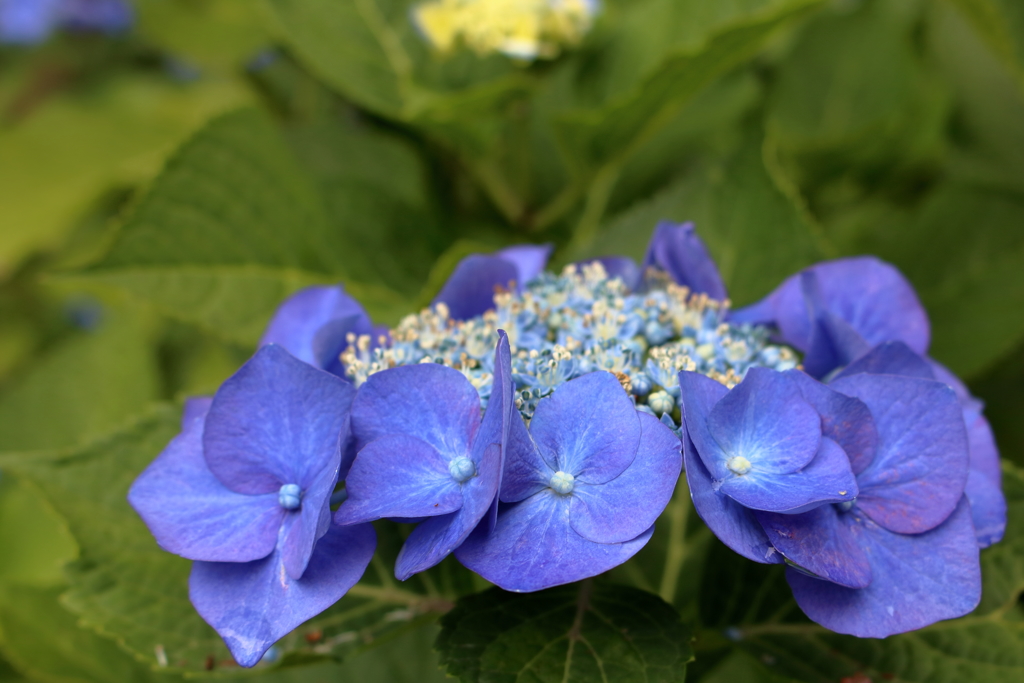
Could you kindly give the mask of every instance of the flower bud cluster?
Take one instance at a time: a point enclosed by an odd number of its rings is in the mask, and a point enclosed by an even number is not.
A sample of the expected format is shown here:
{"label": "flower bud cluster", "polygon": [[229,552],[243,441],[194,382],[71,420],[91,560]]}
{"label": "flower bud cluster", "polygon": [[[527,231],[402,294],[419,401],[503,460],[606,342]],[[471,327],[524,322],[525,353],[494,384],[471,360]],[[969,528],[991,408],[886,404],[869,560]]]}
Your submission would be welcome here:
{"label": "flower bud cluster", "polygon": [[465,321],[453,320],[443,302],[407,317],[373,348],[371,336],[350,334],[349,345],[341,357],[348,377],[359,387],[373,374],[396,366],[433,362],[460,370],[480,393],[483,408],[488,404],[493,378],[493,352],[500,328],[507,332],[512,350],[512,372],[516,390],[516,406],[525,419],[531,418],[538,402],[569,380],[599,370],[611,371],[644,412],[669,413],[679,398],[678,373],[683,370],[700,372],[730,387],[741,381],[750,367],[766,367],[781,371],[797,367],[797,356],[787,347],[769,344],[767,327],[726,322],[729,302],[715,300],[660,277],[650,277],[647,291],[631,293],[619,277],[610,277],[599,261],[581,266],[569,265],[558,275],[546,271],[526,285],[522,295],[505,289],[494,294],[494,309]]}

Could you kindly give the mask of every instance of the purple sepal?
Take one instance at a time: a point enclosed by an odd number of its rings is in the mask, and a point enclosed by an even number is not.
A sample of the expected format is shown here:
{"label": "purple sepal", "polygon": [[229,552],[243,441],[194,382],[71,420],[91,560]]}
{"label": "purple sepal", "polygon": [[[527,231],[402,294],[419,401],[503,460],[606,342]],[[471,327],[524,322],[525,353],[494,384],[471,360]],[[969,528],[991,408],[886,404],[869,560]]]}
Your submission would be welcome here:
{"label": "purple sepal", "polygon": [[471,443],[480,423],[480,399],[477,392],[460,371],[438,364],[429,363],[396,367],[373,374],[360,388],[352,405],[351,422],[353,441],[360,452],[367,444],[383,436],[401,434],[422,440],[446,457],[456,454],[468,454]]}
{"label": "purple sepal", "polygon": [[677,284],[685,286],[695,293],[702,293],[716,300],[723,301],[728,298],[727,291],[716,264],[710,255],[704,243],[696,233],[693,223],[673,224],[669,222],[662,222],[656,228],[652,236],[641,268],[642,272],[653,266],[667,273]]}
{"label": "purple sepal", "polygon": [[971,395],[965,385],[945,367],[932,359],[927,359],[936,379],[951,387],[956,393],[961,406],[967,430],[970,453],[970,468],[965,492],[971,504],[972,515],[980,546],[984,548],[1000,541],[1005,533],[1007,514],[1007,506],[1001,483],[1001,469],[999,453],[990,425],[982,413],[983,403]]}
{"label": "purple sepal", "polygon": [[379,336],[362,306],[340,286],[314,286],[305,288],[292,295],[280,305],[269,323],[260,341],[260,346],[277,343],[301,361],[344,378],[344,372],[339,355],[348,347],[347,334],[352,333],[359,335],[371,335],[374,343]]}
{"label": "purple sepal", "polygon": [[[925,312],[913,288],[896,268],[873,257],[854,257],[821,263],[787,279],[773,293],[757,304],[733,312],[730,317],[733,322],[772,325],[778,328],[780,340],[808,354],[812,349],[812,336],[821,334],[820,321],[830,321],[829,338],[842,346],[850,343],[849,332],[856,333],[868,348],[887,341],[904,341],[915,353],[924,354],[929,346],[930,326]],[[813,273],[817,286],[817,311],[812,312],[804,288],[804,273]],[[823,370],[823,362],[815,359],[815,374],[824,375],[834,367]]]}
{"label": "purple sepal", "polygon": [[447,305],[451,319],[464,320],[474,317],[494,308],[493,297],[497,288],[514,288],[518,291],[543,270],[552,249],[552,245],[517,245],[500,251],[492,255],[472,254],[461,260],[434,300],[433,304],[442,303]]}
{"label": "purple sepal", "polygon": [[968,442],[960,408],[953,390],[938,381],[891,375],[859,374],[837,380],[829,386],[835,390],[863,401],[872,413],[880,438],[874,461],[857,477],[860,488],[858,507],[878,524],[895,533],[922,533],[937,526],[950,515],[961,499],[968,476]]}
{"label": "purple sepal", "polygon": [[518,291],[522,292],[527,284],[543,272],[546,267],[555,245],[549,243],[540,245],[526,244],[516,245],[497,251],[494,255],[511,262],[516,266],[517,272],[516,282]]}
{"label": "purple sepal", "polygon": [[802,568],[836,584],[850,588],[864,588],[871,584],[872,576],[871,565],[867,556],[848,526],[840,521],[841,514],[834,505],[824,505],[802,514],[790,515],[755,511],[755,516],[760,523],[772,545],[788,560]]}
{"label": "purple sepal", "polygon": [[981,577],[978,548],[968,503],[964,498],[942,524],[924,533],[908,535],[893,533],[879,526],[866,516],[859,515],[856,509],[842,516],[841,521],[866,552],[871,561],[872,579],[867,588],[851,589],[792,570],[787,570],[787,578],[798,604],[808,617],[832,631],[862,637],[880,638],[921,628],[941,620],[959,617],[972,611],[979,603],[981,592]]}
{"label": "purple sepal", "polygon": [[348,415],[355,390],[351,384],[302,362],[276,344],[263,347],[218,389],[207,417],[203,441],[206,462],[216,477],[234,491],[250,494],[277,492],[283,484],[298,484],[304,491],[326,469],[337,470],[340,460],[340,449],[348,435]]}
{"label": "purple sepal", "polygon": [[849,459],[854,475],[858,474],[868,467],[874,458],[878,443],[878,433],[870,412],[866,405],[858,399],[841,394],[833,390],[799,370],[791,370],[784,373],[794,381],[805,399],[820,414],[822,436],[833,440],[844,450]]}
{"label": "purple sepal", "polygon": [[854,327],[829,308],[822,295],[817,274],[812,271],[806,271],[801,274],[801,286],[812,323],[810,336],[803,363],[805,372],[816,378],[824,377],[836,368],[845,366],[868,351],[870,346]]}
{"label": "purple sepal", "polygon": [[273,552],[278,540],[278,531],[287,513],[279,504],[277,493],[246,495],[234,492],[223,485],[208,469],[202,451],[203,425],[211,400],[199,399],[186,402],[182,430],[132,484],[128,494],[129,502],[142,518],[162,548],[190,559],[214,562],[247,562],[263,558]]}
{"label": "purple sepal", "polygon": [[783,563],[782,557],[771,544],[763,529],[756,520],[752,511],[716,490],[713,479],[697,455],[684,425],[683,431],[685,470],[692,500],[697,513],[719,539],[732,550],[753,561],[765,564]]}
{"label": "purple sepal", "polygon": [[541,457],[552,475],[562,470],[589,484],[603,484],[622,474],[634,460],[641,437],[641,428],[638,414],[616,377],[609,372],[597,371],[560,385],[553,395],[539,402],[531,422],[530,433]]}
{"label": "purple sepal", "polygon": [[362,576],[375,550],[376,538],[372,525],[346,527],[332,526],[317,543],[306,571],[300,579],[291,578],[285,570],[281,553],[275,552],[266,558],[248,563],[194,562],[189,581],[190,599],[199,613],[221,636],[238,663],[244,667],[253,667],[277,640],[337,602]]}
{"label": "purple sepal", "polygon": [[603,543],[620,543],[635,538],[651,527],[670,501],[682,468],[681,446],[679,436],[653,416],[638,412],[642,432],[634,463],[616,478],[599,485],[591,485],[579,479],[574,489],[570,509],[570,523],[575,531],[588,540]]}
{"label": "purple sepal", "polygon": [[905,343],[898,341],[881,343],[847,366],[834,377],[834,379],[860,374],[886,374],[927,379],[935,379],[935,375],[927,361],[908,347]]}
{"label": "purple sepal", "polygon": [[570,525],[570,502],[568,497],[559,495],[548,489],[517,503],[501,505],[496,526],[489,534],[482,528],[476,530],[454,553],[461,563],[487,580],[508,591],[530,592],[576,581],[602,573],[627,561],[649,541],[653,531],[652,527],[636,538],[624,543],[605,544],[592,542],[579,535]]}

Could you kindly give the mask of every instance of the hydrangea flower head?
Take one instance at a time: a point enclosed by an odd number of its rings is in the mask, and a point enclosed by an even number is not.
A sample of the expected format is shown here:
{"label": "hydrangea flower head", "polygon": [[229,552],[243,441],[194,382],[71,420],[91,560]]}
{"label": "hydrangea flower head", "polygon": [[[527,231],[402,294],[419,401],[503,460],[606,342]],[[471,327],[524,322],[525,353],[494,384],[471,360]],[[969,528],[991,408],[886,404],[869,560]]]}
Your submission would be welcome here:
{"label": "hydrangea flower head", "polygon": [[[214,398],[188,402],[181,432],[131,486],[129,500],[163,548],[195,561],[189,592],[198,611],[222,635],[240,664],[251,667],[279,637],[339,599],[359,578],[369,561],[375,544],[372,528],[331,529],[329,501],[338,476],[342,448],[348,437],[348,411],[355,391],[349,383],[297,360],[276,344],[264,347],[218,390]],[[349,549],[337,554],[338,543]]]}
{"label": "hydrangea flower head", "polygon": [[528,431],[517,415],[512,421],[506,467],[500,493],[502,504],[493,530],[479,529],[455,553],[464,565],[508,591],[533,591],[590,577],[625,562],[645,545],[653,532],[654,522],[669,502],[682,466],[679,438],[655,417],[636,410],[614,374],[595,372],[561,385],[553,395],[539,402]]}
{"label": "hydrangea flower head", "polygon": [[413,11],[413,20],[426,39],[439,51],[448,52],[461,42],[480,55],[497,52],[522,60],[557,57],[562,47],[578,44],[589,29],[598,8],[596,0],[434,0],[418,5]]}
{"label": "hydrangea flower head", "polygon": [[358,452],[345,482],[349,497],[336,513],[335,522],[345,525],[385,518],[424,519],[411,533],[399,554],[395,572],[400,581],[435,565],[461,544],[488,512],[494,512],[503,468],[508,431],[514,409],[508,338],[501,333],[495,352],[492,396],[482,421],[479,394],[459,371],[432,362],[400,367],[373,375],[361,388],[352,408],[352,425]]}
{"label": "hydrangea flower head", "polygon": [[847,456],[856,475],[857,499],[818,505],[795,515],[752,509],[721,493],[704,461],[700,441],[689,428],[690,394],[684,394],[684,452],[688,478],[697,512],[729,547],[757,562],[790,564],[786,575],[799,605],[810,618],[834,631],[865,637],[886,637],[970,612],[980,597],[980,567],[970,508],[963,496],[968,470],[968,443],[956,396],[948,386],[930,379],[864,372],[852,367],[849,373],[824,386],[798,370],[785,373],[821,415],[823,433],[831,435]]}

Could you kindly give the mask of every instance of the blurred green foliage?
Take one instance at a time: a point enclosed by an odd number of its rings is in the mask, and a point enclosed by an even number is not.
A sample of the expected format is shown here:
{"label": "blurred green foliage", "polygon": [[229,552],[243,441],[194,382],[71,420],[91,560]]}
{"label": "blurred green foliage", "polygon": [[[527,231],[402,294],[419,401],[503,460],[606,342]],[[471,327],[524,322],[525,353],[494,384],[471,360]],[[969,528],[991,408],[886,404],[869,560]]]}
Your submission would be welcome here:
{"label": "blurred green foliage", "polygon": [[[1024,466],[1024,56],[1024,3],[1007,0],[606,0],[596,26],[579,48],[554,61],[526,65],[503,57],[433,54],[409,22],[406,0],[136,0],[136,29],[119,39],[63,35],[35,48],[0,49],[0,681],[138,681],[236,673],[221,642],[192,610],[184,588],[188,563],[159,550],[123,498],[129,483],[177,429],[177,401],[213,390],[245,360],[280,299],[306,284],[342,281],[379,322],[391,323],[430,300],[462,255],[524,241],[554,242],[557,263],[604,254],[640,255],[658,219],[695,220],[739,305],[758,299],[789,273],[820,259],[871,252],[897,265],[915,285],[933,321],[933,355],[965,378],[986,404],[1004,459]],[[984,552],[985,602],[971,617],[877,643],[823,635],[798,619],[777,571],[733,558],[693,519],[662,527],[635,563],[615,571],[613,579],[656,593],[673,537],[686,538],[690,551],[669,601],[697,633],[689,677],[701,681],[833,681],[856,674],[905,681],[1017,681],[1024,673],[1019,595],[1024,587],[1022,475],[1009,463],[1005,475],[1012,516],[1006,542]],[[439,680],[435,619],[455,598],[483,589],[450,560],[434,572],[396,587],[386,565],[403,539],[382,527],[381,558],[349,597],[280,643],[286,667],[259,671],[270,681]],[[749,629],[739,648],[721,635],[728,625]],[[493,671],[524,680],[507,660]]]}

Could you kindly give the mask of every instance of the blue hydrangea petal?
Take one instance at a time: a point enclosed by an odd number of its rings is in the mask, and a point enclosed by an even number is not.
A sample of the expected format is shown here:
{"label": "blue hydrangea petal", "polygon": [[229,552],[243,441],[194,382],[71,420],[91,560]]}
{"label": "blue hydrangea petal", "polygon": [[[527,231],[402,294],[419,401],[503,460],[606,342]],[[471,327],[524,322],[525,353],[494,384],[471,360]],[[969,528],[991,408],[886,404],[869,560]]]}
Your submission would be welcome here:
{"label": "blue hydrangea petal", "polygon": [[476,390],[461,372],[452,368],[432,363],[394,367],[374,374],[361,386],[352,406],[351,427],[356,446],[360,450],[368,443],[382,436],[393,434],[405,434],[425,441],[448,459],[469,455],[473,439],[480,424],[480,399]]}
{"label": "blue hydrangea petal", "polygon": [[562,385],[549,397],[539,402],[530,426],[530,432],[544,460],[556,471],[563,471],[586,483],[602,484],[620,475],[634,461],[641,436],[641,429],[637,411],[616,377],[608,372],[598,371],[574,379]]}
{"label": "blue hydrangea petal", "polygon": [[[808,269],[817,276],[823,308],[845,322],[871,346],[888,341],[901,340],[920,355],[926,353],[930,340],[930,327],[927,316],[913,288],[896,268],[874,257],[854,257],[820,263]],[[773,325],[777,327],[782,341],[804,352],[809,351],[813,326],[803,290],[801,273],[789,278],[765,299],[749,307],[735,311],[730,316],[731,322]]]}
{"label": "blue hydrangea petal", "polygon": [[457,266],[434,300],[434,304],[443,303],[448,306],[450,317],[455,320],[466,320],[479,315],[495,307],[493,299],[496,287],[507,288],[513,283],[518,283],[520,279],[519,269],[515,263],[502,257],[474,254],[464,258]]}
{"label": "blue hydrangea petal", "polygon": [[707,424],[707,417],[715,406],[729,391],[724,385],[704,375],[695,372],[683,371],[678,376],[680,391],[681,412],[686,431],[689,435],[704,466],[711,472],[716,472],[725,461],[725,456],[721,447],[711,434]]}
{"label": "blue hydrangea petal", "polygon": [[506,460],[501,482],[500,497],[501,502],[511,503],[523,500],[548,487],[549,480],[556,470],[542,456],[521,418],[512,420],[509,432]]}
{"label": "blue hydrangea petal", "polygon": [[711,435],[719,445],[725,458],[716,461],[711,472],[719,479],[729,478],[732,473],[726,465],[730,458],[741,457],[746,459],[751,467],[751,474],[785,474],[792,473],[810,463],[819,450],[821,435],[821,421],[819,415],[803,397],[799,389],[789,376],[763,368],[751,368],[744,380],[721,399],[707,416],[707,424]]}
{"label": "blue hydrangea petal", "polygon": [[792,370],[785,372],[798,386],[805,400],[813,406],[820,416],[822,435],[835,441],[846,453],[849,458],[853,473],[858,474],[868,467],[873,460],[878,446],[879,436],[869,409],[862,401],[835,391],[799,370]]}
{"label": "blue hydrangea petal", "polygon": [[229,488],[239,493],[256,494],[275,492],[284,484],[298,484],[305,492],[326,468],[336,476],[340,465],[341,449],[348,435],[348,413],[355,390],[351,384],[300,361],[277,344],[263,347],[219,388],[206,420],[203,445],[206,462],[216,477]]}
{"label": "blue hydrangea petal", "polygon": [[711,298],[721,301],[727,299],[727,290],[716,265],[709,253],[703,241],[696,233],[693,223],[675,224],[663,221],[656,228],[651,238],[642,266],[642,271],[646,271],[648,267],[654,266],[664,271],[678,284],[688,287],[693,293],[705,293]]}
{"label": "blue hydrangea petal", "polygon": [[927,361],[908,347],[904,342],[894,341],[877,345],[867,353],[848,365],[836,375],[834,379],[860,374],[887,374],[928,379],[936,379],[935,375]]}
{"label": "blue hydrangea petal", "polygon": [[857,477],[860,489],[858,507],[881,526],[898,533],[920,533],[935,527],[949,516],[962,497],[968,474],[969,449],[962,413],[953,390],[938,381],[888,375],[859,374],[835,381],[830,385],[833,389],[862,400],[872,412],[879,435],[879,446],[872,464]]}
{"label": "blue hydrangea petal", "polygon": [[636,538],[625,543],[605,544],[588,541],[573,530],[569,522],[570,506],[568,498],[546,490],[518,503],[502,506],[495,529],[489,534],[478,528],[454,553],[462,564],[482,577],[508,591],[531,592],[595,576],[625,562],[639,551],[649,540],[653,531],[652,527]]}
{"label": "blue hydrangea petal", "polygon": [[833,583],[850,588],[865,588],[872,582],[872,572],[868,557],[849,527],[841,522],[839,513],[834,505],[825,505],[804,513],[793,515],[765,512],[754,512],[774,547],[787,559],[803,568]]}
{"label": "blue hydrangea petal", "polygon": [[784,474],[760,473],[755,470],[741,476],[733,475],[719,481],[720,491],[746,507],[757,510],[794,513],[814,507],[823,503],[851,501],[858,496],[858,483],[845,452],[831,439],[821,438],[819,450],[814,459],[805,467],[795,472]]}
{"label": "blue hydrangea petal", "polygon": [[782,557],[770,543],[767,536],[751,511],[716,489],[713,479],[696,452],[695,448],[684,427],[684,447],[685,471],[695,509],[701,518],[721,541],[732,550],[753,561],[765,564],[783,563]]}
{"label": "blue hydrangea petal", "polygon": [[809,315],[813,322],[810,338],[803,362],[805,372],[815,377],[824,377],[838,367],[843,367],[870,350],[870,345],[858,331],[829,308],[822,295],[818,276],[813,270],[801,272],[801,285]]}
{"label": "blue hydrangea petal", "polygon": [[494,255],[514,264],[517,271],[516,283],[518,291],[523,291],[525,285],[543,272],[554,247],[550,244],[535,245],[529,244],[520,244],[497,251]]}
{"label": "blue hydrangea petal", "polygon": [[863,637],[880,638],[921,628],[937,621],[959,617],[972,611],[980,601],[981,587],[979,552],[971,519],[969,504],[964,499],[942,524],[926,533],[905,535],[890,532],[863,516],[858,523],[855,512],[843,516],[843,521],[860,540],[871,561],[873,578],[869,586],[861,589],[850,589],[788,569],[787,578],[797,603],[809,618],[833,631]]}
{"label": "blue hydrangea petal", "polygon": [[637,537],[653,525],[670,501],[682,468],[681,445],[679,436],[653,416],[641,412],[640,419],[642,434],[635,461],[615,479],[599,485],[577,482],[571,495],[570,522],[573,529],[583,538],[600,543],[616,543],[625,542]]}
{"label": "blue hydrangea petal", "polygon": [[143,519],[162,548],[190,559],[217,562],[247,562],[265,557],[273,551],[278,539],[278,531],[286,514],[277,502],[277,494],[247,495],[236,493],[227,488],[209,471],[202,453],[203,422],[211,400],[188,401],[182,431],[131,485],[128,501]]}
{"label": "blue hydrangea petal", "polygon": [[337,375],[345,376],[339,357],[348,345],[346,337],[350,332],[359,335],[373,335],[374,329],[369,317],[358,301],[348,295],[341,286],[313,286],[298,291],[281,304],[270,321],[260,341],[260,345],[278,344],[300,360]]}
{"label": "blue hydrangea petal", "polygon": [[483,529],[488,529],[489,523],[480,523],[491,508],[497,492],[501,463],[501,453],[499,444],[491,444],[482,460],[482,465],[477,476],[467,482],[463,490],[464,504],[460,510],[450,515],[428,519],[415,528],[403,546],[396,561],[395,576],[404,581],[414,574],[426,570],[442,561],[447,555],[460,546],[478,525]]}
{"label": "blue hydrangea petal", "polygon": [[962,382],[946,368],[932,359],[927,359],[936,378],[954,389],[960,402],[968,434],[970,454],[969,473],[965,492],[971,504],[973,518],[980,546],[987,547],[1001,540],[1004,534],[1006,525],[1007,506],[1001,483],[1001,469],[999,453],[990,425],[982,413],[983,404],[972,396]]}
{"label": "blue hydrangea petal", "polygon": [[441,515],[457,511],[463,504],[461,485],[453,478],[449,470],[450,459],[422,440],[403,434],[384,435],[370,443],[359,452],[346,479],[348,498],[336,512],[335,521],[339,524],[354,524],[384,518],[408,518]]}
{"label": "blue hydrangea petal", "polygon": [[337,481],[337,472],[325,468],[302,495],[300,509],[286,516],[282,531],[283,541],[280,545],[283,564],[289,576],[294,579],[301,578],[306,570],[317,542],[328,530],[331,524],[330,498]]}
{"label": "blue hydrangea petal", "polygon": [[194,562],[189,581],[189,598],[199,613],[221,636],[238,663],[245,667],[253,667],[276,641],[306,621],[333,605],[360,579],[371,559],[376,546],[376,538],[371,524],[348,527],[333,526],[318,543],[308,567],[301,579],[290,578],[284,569],[281,554],[276,552],[264,559],[247,563]]}
{"label": "blue hydrangea petal", "polygon": [[499,447],[498,460],[496,465],[497,477],[489,509],[486,515],[486,528],[492,530],[496,522],[503,475],[510,445],[510,437],[513,432],[521,439],[525,431],[525,426],[515,404],[516,385],[512,376],[510,344],[505,330],[499,329],[494,361],[491,392],[488,403],[488,410],[484,417],[478,436],[474,443],[472,458],[478,469],[484,466],[485,459],[494,457],[487,449],[496,443]]}

